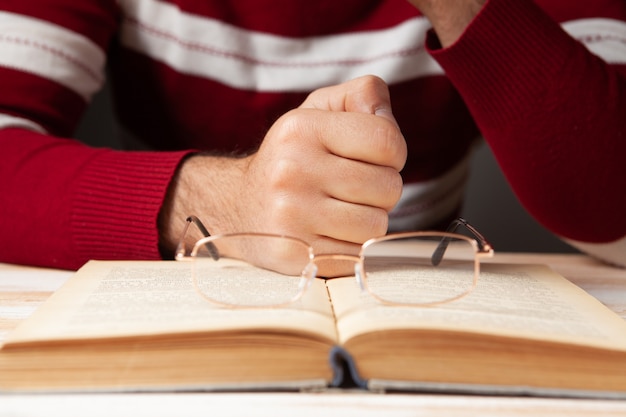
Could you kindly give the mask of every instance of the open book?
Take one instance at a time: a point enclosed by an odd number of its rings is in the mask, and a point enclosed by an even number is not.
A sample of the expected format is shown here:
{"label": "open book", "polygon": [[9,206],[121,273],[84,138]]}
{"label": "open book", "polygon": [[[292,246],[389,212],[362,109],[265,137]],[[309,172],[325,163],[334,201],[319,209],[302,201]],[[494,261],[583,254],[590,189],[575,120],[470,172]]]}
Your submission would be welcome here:
{"label": "open book", "polygon": [[626,397],[626,322],[579,288],[545,266],[484,264],[477,289],[463,299],[436,307],[393,307],[381,305],[359,289],[354,278],[316,279],[303,298],[286,309],[224,309],[211,304],[197,294],[192,285],[188,263],[169,261],[90,261],[11,335],[0,351],[0,391],[170,390],[313,389],[342,385],[349,378],[358,386],[378,390],[432,390],[523,394]]}

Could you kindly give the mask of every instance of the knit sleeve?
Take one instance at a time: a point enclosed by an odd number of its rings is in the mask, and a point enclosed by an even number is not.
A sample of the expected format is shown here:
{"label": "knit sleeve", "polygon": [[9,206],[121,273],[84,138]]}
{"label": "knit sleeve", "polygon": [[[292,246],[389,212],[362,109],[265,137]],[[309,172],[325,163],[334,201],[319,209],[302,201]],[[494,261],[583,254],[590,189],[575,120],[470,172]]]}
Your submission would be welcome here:
{"label": "knit sleeve", "polygon": [[[460,92],[519,200],[538,221],[558,235],[574,242],[601,243],[618,241],[626,236],[626,96],[626,3],[617,1],[586,3],[585,12],[576,18],[569,16],[567,21],[560,21],[558,6],[550,10],[550,15],[530,0],[490,0],[457,43],[443,50],[432,32],[426,45]],[[570,7],[564,3],[563,12],[571,13]]]}
{"label": "knit sleeve", "polygon": [[158,244],[157,216],[168,185],[185,152],[126,152],[91,148],[70,138],[92,95],[100,89],[104,81],[105,52],[109,41],[117,29],[117,1],[81,2],[70,0],[36,0],[21,2],[0,0],[0,133],[0,261],[72,269],[77,268],[88,259],[155,259],[159,257]]}
{"label": "knit sleeve", "polygon": [[0,205],[0,261],[69,269],[76,269],[89,259],[159,259],[157,219],[168,185],[180,161],[187,152],[129,152],[92,148],[70,139],[60,139],[22,129],[11,128],[2,130],[0,136],[1,159],[0,168],[0,194],[2,201]]}

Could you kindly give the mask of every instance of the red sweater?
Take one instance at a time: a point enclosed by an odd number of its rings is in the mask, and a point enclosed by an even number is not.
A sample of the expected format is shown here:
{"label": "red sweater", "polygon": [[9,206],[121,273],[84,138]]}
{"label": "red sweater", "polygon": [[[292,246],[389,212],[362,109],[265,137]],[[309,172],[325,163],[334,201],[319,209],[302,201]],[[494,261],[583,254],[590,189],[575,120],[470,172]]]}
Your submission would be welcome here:
{"label": "red sweater", "polygon": [[[389,83],[394,111],[409,145],[409,158],[402,176],[424,197],[417,204],[408,197],[393,215],[412,217],[413,225],[437,221],[455,209],[465,175],[464,162],[473,142],[481,133],[490,145],[521,202],[544,225],[562,237],[582,242],[609,242],[626,237],[626,5],[623,0],[572,1],[558,0],[490,0],[456,45],[441,50],[426,20],[404,0],[322,0],[310,3],[288,0],[142,0],[105,0],[94,2],[67,0],[0,1],[0,184],[0,261],[75,269],[89,259],[158,259],[157,217],[168,185],[182,157],[192,149],[245,153],[253,151],[277,116],[299,105],[310,90],[367,74],[377,74]],[[103,85],[105,64],[109,68],[118,120],[125,134],[150,152],[93,149],[70,138],[92,95]]]}

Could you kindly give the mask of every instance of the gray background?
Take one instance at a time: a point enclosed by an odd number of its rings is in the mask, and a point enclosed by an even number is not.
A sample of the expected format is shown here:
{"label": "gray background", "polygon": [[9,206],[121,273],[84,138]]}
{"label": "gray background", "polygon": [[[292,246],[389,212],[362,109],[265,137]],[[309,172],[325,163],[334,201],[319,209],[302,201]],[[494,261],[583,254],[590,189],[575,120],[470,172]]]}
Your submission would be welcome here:
{"label": "gray background", "polygon": [[[573,248],[559,240],[529,216],[519,203],[504,178],[488,147],[482,143],[473,156],[472,171],[469,182],[463,216],[480,230],[490,241],[497,251],[562,252],[576,252]],[[95,146],[120,146],[116,140],[115,123],[110,110],[109,90],[106,88],[96,96],[77,132],[77,137],[85,142]]]}

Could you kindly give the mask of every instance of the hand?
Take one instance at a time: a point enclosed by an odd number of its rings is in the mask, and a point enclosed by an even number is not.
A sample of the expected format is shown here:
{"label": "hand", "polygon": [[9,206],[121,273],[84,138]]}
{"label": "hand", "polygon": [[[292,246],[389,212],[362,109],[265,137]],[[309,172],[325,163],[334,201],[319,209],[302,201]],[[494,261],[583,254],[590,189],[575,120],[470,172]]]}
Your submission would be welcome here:
{"label": "hand", "polygon": [[392,115],[386,86],[379,78],[365,77],[337,86],[318,90],[310,95],[300,107],[280,118],[268,133],[258,153],[251,158],[247,174],[247,189],[255,192],[254,201],[258,202],[257,212],[261,214],[260,218],[251,218],[250,230],[261,229],[299,236],[325,251],[332,250],[340,242],[361,244],[369,238],[385,234],[388,226],[388,213],[400,198],[402,182],[399,172],[406,161],[406,144]]}
{"label": "hand", "polygon": [[409,2],[419,9],[422,14],[430,20],[443,48],[448,47],[457,41],[470,23],[483,7],[487,0],[409,0]]}
{"label": "hand", "polygon": [[239,231],[279,233],[298,237],[312,244],[317,253],[331,252],[356,253],[360,244],[371,237],[385,235],[388,223],[388,213],[399,199],[402,189],[401,171],[406,159],[406,143],[392,115],[387,86],[377,77],[363,77],[343,84],[318,90],[312,93],[300,107],[282,116],[269,130],[258,152],[248,157],[239,159],[197,155],[190,158],[182,165],[166,200],[161,217],[162,242],[170,249],[174,246],[188,214],[195,214],[205,221],[212,234]]}

